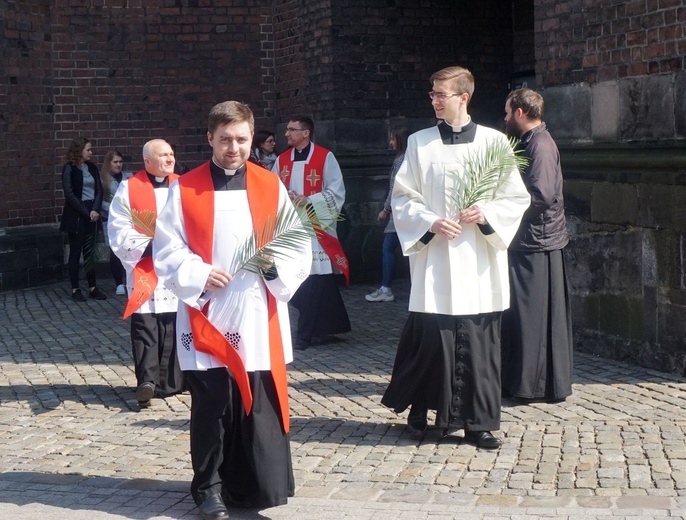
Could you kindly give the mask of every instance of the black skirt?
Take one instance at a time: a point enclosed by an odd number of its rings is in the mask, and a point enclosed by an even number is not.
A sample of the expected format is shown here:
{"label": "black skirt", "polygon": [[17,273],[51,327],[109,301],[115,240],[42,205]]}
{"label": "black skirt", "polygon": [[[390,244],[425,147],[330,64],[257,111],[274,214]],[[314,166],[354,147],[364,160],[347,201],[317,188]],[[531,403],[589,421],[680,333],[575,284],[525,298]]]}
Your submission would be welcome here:
{"label": "black skirt", "polygon": [[293,496],[295,488],[290,449],[289,436],[282,430],[280,410],[272,376],[269,371],[248,372],[253,399],[253,405],[250,415],[246,415],[236,382],[226,368],[216,368],[205,371],[185,371],[184,375],[191,391],[191,456],[194,473],[191,489],[192,496],[198,505],[210,496],[221,493],[228,505],[239,507],[266,508],[286,504],[288,497]]}
{"label": "black skirt", "polygon": [[500,428],[501,391],[500,384],[500,358],[499,345],[501,312],[467,316],[452,316],[412,312],[409,316],[401,336],[390,383],[382,399],[382,403],[400,413],[413,404],[436,410],[436,426],[443,428],[464,429],[473,431],[496,430]]}
{"label": "black skirt", "polygon": [[507,395],[527,399],[538,399],[553,400],[562,399],[572,394],[573,345],[571,310],[563,249],[547,252],[533,252],[509,251],[509,269],[511,292],[511,307],[503,313],[502,336],[502,378],[503,392]]}
{"label": "black skirt", "polygon": [[290,302],[299,312],[297,338],[308,343],[313,337],[344,333],[350,331],[351,327],[348,314],[341,296],[337,280],[335,274],[311,275],[303,282]]}

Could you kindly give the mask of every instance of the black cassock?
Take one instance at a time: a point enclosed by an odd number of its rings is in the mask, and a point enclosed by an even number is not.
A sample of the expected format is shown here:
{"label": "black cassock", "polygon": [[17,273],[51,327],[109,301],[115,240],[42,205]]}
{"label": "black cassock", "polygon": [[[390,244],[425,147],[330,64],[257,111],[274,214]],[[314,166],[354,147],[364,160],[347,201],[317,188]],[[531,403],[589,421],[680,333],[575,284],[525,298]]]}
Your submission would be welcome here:
{"label": "black cassock", "polygon": [[398,413],[415,404],[436,411],[436,426],[445,429],[465,429],[473,431],[490,431],[500,429],[500,408],[501,404],[499,339],[501,323],[501,312],[495,312],[476,315],[458,316],[411,312],[400,338],[391,380],[381,402]]}
{"label": "black cassock", "polygon": [[502,340],[502,382],[504,395],[527,399],[560,400],[572,394],[573,347],[571,311],[563,249],[544,252],[509,251],[509,273],[511,288],[511,304],[509,309],[503,313]]}

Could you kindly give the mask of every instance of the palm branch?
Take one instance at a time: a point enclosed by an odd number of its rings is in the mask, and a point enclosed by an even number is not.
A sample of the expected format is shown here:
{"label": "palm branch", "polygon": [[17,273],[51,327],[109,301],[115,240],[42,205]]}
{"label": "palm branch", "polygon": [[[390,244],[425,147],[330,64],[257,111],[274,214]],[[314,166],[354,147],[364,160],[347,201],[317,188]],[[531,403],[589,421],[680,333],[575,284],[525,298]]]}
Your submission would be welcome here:
{"label": "palm branch", "polygon": [[83,262],[84,272],[88,272],[93,271],[102,260],[97,244],[97,243],[101,228],[99,220],[93,223],[96,227],[95,232],[87,237],[83,244],[82,255],[83,253]]}
{"label": "palm branch", "polygon": [[313,211],[308,212],[307,207],[297,208],[289,205],[281,208],[277,214],[271,218],[267,219],[263,228],[255,231],[237,251],[235,256],[234,269],[235,274],[242,269],[257,274],[269,270],[274,264],[274,260],[278,258],[292,258],[302,245],[309,242],[316,237],[315,227],[320,224],[313,215]]}
{"label": "palm branch", "polygon": [[505,181],[509,173],[515,168],[521,171],[528,165],[528,158],[521,155],[521,150],[515,150],[517,139],[493,139],[486,142],[484,147],[471,149],[461,164],[463,170],[447,172],[454,178],[454,186],[452,191],[449,195],[453,202],[455,210],[451,217],[456,221],[459,213],[479,202],[496,199],[498,190]]}
{"label": "palm branch", "polygon": [[122,200],[122,206],[125,212],[138,231],[143,235],[152,239],[154,235],[156,227],[156,212],[152,210],[144,210],[132,209]]}

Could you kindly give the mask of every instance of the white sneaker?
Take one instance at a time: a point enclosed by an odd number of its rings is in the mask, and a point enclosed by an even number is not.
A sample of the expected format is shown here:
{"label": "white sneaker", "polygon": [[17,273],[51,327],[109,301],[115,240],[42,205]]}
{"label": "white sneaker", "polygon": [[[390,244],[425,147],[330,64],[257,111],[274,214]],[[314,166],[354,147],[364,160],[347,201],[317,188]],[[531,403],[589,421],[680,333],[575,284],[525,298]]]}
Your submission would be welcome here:
{"label": "white sneaker", "polygon": [[115,290],[116,295],[124,295],[126,294],[126,290],[124,285],[123,284],[119,284],[116,288],[116,292]]}
{"label": "white sneaker", "polygon": [[394,295],[390,289],[386,292],[384,292],[380,289],[378,289],[373,292],[365,296],[365,300],[372,302],[390,302],[395,300]]}

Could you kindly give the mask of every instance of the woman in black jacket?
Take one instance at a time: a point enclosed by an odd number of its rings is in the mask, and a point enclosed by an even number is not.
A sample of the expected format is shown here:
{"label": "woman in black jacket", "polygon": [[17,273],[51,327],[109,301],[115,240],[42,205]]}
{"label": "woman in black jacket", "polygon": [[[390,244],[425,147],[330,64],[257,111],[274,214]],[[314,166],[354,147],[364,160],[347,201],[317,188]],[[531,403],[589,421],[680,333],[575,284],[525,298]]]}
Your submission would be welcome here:
{"label": "woman in black jacket", "polygon": [[62,173],[62,182],[65,201],[60,230],[68,233],[70,249],[68,263],[68,269],[72,290],[72,299],[81,303],[86,300],[79,287],[79,261],[83,250],[84,253],[84,266],[89,288],[89,297],[103,301],[107,297],[96,288],[95,264],[87,257],[95,253],[96,240],[103,197],[103,190],[97,167],[90,161],[92,154],[91,145],[88,139],[80,137],[73,140],[66,155],[66,161]]}

